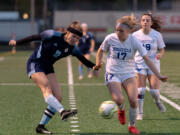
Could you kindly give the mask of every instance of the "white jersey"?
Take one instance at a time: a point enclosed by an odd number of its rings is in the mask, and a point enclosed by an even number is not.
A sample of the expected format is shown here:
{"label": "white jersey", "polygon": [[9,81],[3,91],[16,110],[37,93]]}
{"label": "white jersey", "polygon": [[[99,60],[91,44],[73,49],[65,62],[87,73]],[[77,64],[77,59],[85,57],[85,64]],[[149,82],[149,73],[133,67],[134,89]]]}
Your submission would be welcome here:
{"label": "white jersey", "polygon": [[140,42],[134,37],[130,34],[127,39],[123,42],[120,41],[117,36],[116,33],[112,33],[112,34],[107,35],[100,47],[103,51],[108,51],[108,57],[106,63],[106,72],[114,74],[115,74],[134,73],[135,67],[134,56],[137,50],[139,51],[142,56],[146,55],[147,52],[146,52],[145,48],[141,46]]}
{"label": "white jersey", "polygon": [[[155,63],[159,63],[161,62],[157,59],[156,58],[156,54],[157,56],[158,49],[164,48],[165,46],[161,33],[160,33],[157,31],[153,29],[150,30],[152,31],[148,34],[147,35],[143,33],[142,29],[141,29],[137,31],[132,34],[141,42],[141,46],[142,46],[146,48],[148,57]],[[135,55],[135,62],[137,67],[140,68],[148,68],[139,52],[138,51]]]}

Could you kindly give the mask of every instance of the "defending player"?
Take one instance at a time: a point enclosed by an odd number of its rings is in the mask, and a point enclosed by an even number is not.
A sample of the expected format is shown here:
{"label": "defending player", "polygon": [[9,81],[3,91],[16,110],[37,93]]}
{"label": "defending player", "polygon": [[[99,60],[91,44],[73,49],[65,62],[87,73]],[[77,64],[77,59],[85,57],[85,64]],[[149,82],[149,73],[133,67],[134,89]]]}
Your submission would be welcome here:
{"label": "defending player", "polygon": [[125,109],[124,97],[122,93],[122,87],[124,88],[127,94],[130,103],[129,116],[130,120],[128,129],[130,133],[135,134],[141,134],[135,126],[138,102],[137,101],[138,89],[137,91],[136,75],[134,71],[135,67],[134,56],[137,50],[143,58],[146,63],[154,73],[157,77],[159,79],[162,81],[167,81],[167,77],[161,75],[156,68],[152,61],[148,58],[147,53],[144,47],[142,47],[140,43],[135,37],[130,34],[134,28],[136,24],[136,23],[135,19],[131,16],[125,16],[118,20],[117,19],[116,29],[116,33],[109,34],[105,39],[101,45],[97,53],[96,60],[96,67],[94,68],[101,66],[104,51],[109,51],[106,64],[106,71],[105,78],[106,84],[111,94],[114,101],[115,101],[119,108],[118,113],[118,117],[121,124],[126,124]]}
{"label": "defending player", "polygon": [[[159,21],[150,14],[143,14],[141,18],[141,29],[133,33],[134,36],[141,42],[141,46],[143,46],[147,51],[147,56],[152,60],[159,72],[160,72],[160,59],[163,57],[165,49],[164,51],[164,48],[165,46],[161,33],[157,31],[160,31],[160,25]],[[147,78],[149,82],[150,92],[151,94],[154,99],[157,106],[161,112],[165,112],[166,110],[165,106],[160,102],[160,95],[159,88],[160,82],[158,78],[156,76],[146,64],[143,58],[138,51],[135,56],[136,70],[137,79],[138,87],[138,102],[139,106],[138,109],[138,113],[137,120],[142,120],[143,118],[143,110],[144,96],[146,89],[146,80]]]}
{"label": "defending player", "polygon": [[[83,35],[79,41],[78,46],[79,49],[86,59],[90,60],[91,53],[94,51],[95,43],[95,41],[92,33],[90,32],[88,32],[88,25],[86,23],[82,23],[81,26]],[[80,61],[79,64],[79,68],[78,66],[79,74],[79,80],[82,80],[83,78],[83,65]],[[88,78],[92,78],[92,72],[90,68],[88,68]]]}
{"label": "defending player", "polygon": [[[36,84],[41,90],[46,103],[48,104],[48,106],[44,113],[39,125],[35,128],[37,133],[52,134],[52,132],[48,131],[45,127],[45,126],[57,111],[60,115],[62,120],[65,120],[70,117],[76,114],[77,114],[77,110],[65,110],[62,104],[61,105],[62,98],[61,89],[55,75],[53,65],[56,61],[67,56],[72,55],[77,57],[82,63],[91,68],[95,65],[84,57],[79,50],[74,44],[79,40],[82,35],[81,28],[79,22],[75,21],[67,28],[67,32],[65,33],[57,32],[52,30],[48,30],[41,33],[42,34],[33,35],[17,41],[13,40],[12,39],[9,43],[10,45],[14,45],[31,41],[38,40],[42,40],[41,44],[40,45],[32,54],[29,58],[27,64],[27,71],[28,75]],[[95,73],[98,71],[94,71]]]}

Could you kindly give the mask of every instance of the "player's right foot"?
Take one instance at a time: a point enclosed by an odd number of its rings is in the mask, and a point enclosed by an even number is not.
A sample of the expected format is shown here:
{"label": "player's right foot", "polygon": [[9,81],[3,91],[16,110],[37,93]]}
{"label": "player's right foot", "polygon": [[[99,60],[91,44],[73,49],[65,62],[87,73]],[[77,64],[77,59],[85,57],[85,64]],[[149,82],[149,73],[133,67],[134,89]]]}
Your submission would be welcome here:
{"label": "player's right foot", "polygon": [[143,114],[138,114],[136,120],[143,120]]}
{"label": "player's right foot", "polygon": [[129,126],[128,129],[129,133],[132,134],[139,135],[140,133],[136,127],[134,126]]}
{"label": "player's right foot", "polygon": [[79,77],[79,80],[82,80],[83,78],[83,76],[81,74]]}
{"label": "player's right foot", "polygon": [[125,110],[118,110],[118,118],[121,124],[124,125],[126,124],[126,121]]}
{"label": "player's right foot", "polygon": [[162,105],[164,104],[160,102],[156,102],[156,104],[158,108],[161,112],[166,112],[166,109],[164,105]]}
{"label": "player's right foot", "polygon": [[36,133],[45,134],[53,134],[53,133],[47,130],[44,126],[45,125],[41,125],[39,124],[36,128]]}
{"label": "player's right foot", "polygon": [[89,72],[88,77],[89,79],[93,77],[91,72],[90,74]]}
{"label": "player's right foot", "polygon": [[61,113],[61,119],[63,120],[67,120],[68,118],[73,116],[77,114],[78,112],[76,109],[74,110],[63,110]]}

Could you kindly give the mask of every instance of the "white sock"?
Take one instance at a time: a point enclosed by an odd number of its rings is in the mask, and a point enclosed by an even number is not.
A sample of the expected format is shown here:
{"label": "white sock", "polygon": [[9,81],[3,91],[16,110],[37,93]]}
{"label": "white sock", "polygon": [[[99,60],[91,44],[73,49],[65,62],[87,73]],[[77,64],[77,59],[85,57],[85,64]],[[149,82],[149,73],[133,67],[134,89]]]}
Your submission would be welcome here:
{"label": "white sock", "polygon": [[45,98],[46,103],[53,108],[58,112],[61,113],[64,109],[64,108],[58,100],[51,94],[46,97]]}
{"label": "white sock", "polygon": [[143,108],[144,100],[144,96],[146,89],[145,87],[141,87],[143,88],[138,88],[138,114],[143,114]]}
{"label": "white sock", "polygon": [[46,125],[51,119],[51,118],[55,115],[56,111],[55,109],[48,105],[48,106],[45,111],[39,124],[42,125]]}
{"label": "white sock", "polygon": [[155,100],[156,103],[160,103],[160,93],[158,89],[150,89],[150,92],[152,96]]}
{"label": "white sock", "polygon": [[135,123],[137,115],[137,108],[134,108],[130,107],[129,112],[129,118],[130,122],[129,125],[131,126],[135,126]]}

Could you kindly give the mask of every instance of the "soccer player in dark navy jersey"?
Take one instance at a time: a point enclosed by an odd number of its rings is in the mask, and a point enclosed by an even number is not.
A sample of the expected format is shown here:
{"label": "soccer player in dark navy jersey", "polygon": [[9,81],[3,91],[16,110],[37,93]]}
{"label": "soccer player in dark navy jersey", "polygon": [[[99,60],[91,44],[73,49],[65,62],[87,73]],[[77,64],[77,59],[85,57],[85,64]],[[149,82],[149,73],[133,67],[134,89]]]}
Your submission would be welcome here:
{"label": "soccer player in dark navy jersey", "polygon": [[[41,120],[39,124],[36,128],[36,133],[52,134],[52,132],[48,131],[45,127],[45,126],[53,116],[56,112],[59,112],[62,120],[65,120],[70,117],[76,114],[77,114],[77,110],[65,110],[61,103],[62,99],[62,94],[61,89],[55,75],[53,65],[56,61],[62,58],[70,55],[75,56],[84,64],[90,68],[94,68],[95,64],[86,59],[76,46],[74,44],[79,40],[82,35],[81,28],[79,22],[75,21],[67,28],[67,32],[65,33],[57,32],[53,30],[47,30],[43,32],[40,34],[29,36],[23,39],[15,41],[16,40],[12,40],[8,43],[11,45],[21,44],[27,42],[38,40],[41,40],[40,46],[36,49],[35,50],[29,58],[27,64],[27,71],[28,75],[36,84],[41,90],[43,94],[45,101],[48,105]],[[97,74],[98,70],[94,70],[94,73]]]}
{"label": "soccer player in dark navy jersey", "polygon": [[[90,60],[91,53],[94,51],[95,43],[94,37],[92,33],[90,32],[88,32],[88,25],[86,23],[82,23],[81,26],[83,34],[83,35],[79,41],[78,46],[78,47],[81,52],[85,57],[86,59]],[[79,80],[82,80],[83,78],[83,65],[80,61],[79,64],[79,68],[78,66],[79,74]],[[90,68],[88,68],[88,78],[92,78],[92,72]]]}

